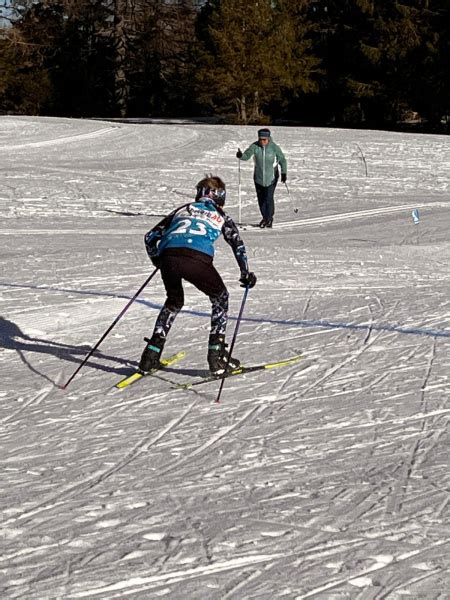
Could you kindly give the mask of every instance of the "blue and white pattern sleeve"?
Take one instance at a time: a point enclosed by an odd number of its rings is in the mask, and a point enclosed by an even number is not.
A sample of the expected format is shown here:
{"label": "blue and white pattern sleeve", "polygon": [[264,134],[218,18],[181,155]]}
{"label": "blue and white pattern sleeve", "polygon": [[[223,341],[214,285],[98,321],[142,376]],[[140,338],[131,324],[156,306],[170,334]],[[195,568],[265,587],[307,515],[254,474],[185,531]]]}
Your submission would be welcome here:
{"label": "blue and white pattern sleeve", "polygon": [[244,243],[241,238],[238,228],[231,217],[227,215],[222,229],[223,235],[226,242],[231,246],[237,262],[242,273],[248,272],[248,262],[246,250]]}

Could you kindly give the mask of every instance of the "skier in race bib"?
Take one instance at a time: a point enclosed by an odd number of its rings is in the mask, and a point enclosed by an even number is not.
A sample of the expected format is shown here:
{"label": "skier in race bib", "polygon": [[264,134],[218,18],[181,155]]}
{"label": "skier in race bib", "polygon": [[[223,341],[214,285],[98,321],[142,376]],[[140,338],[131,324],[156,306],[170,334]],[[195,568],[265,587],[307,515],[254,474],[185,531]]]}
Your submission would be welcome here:
{"label": "skier in race bib", "polygon": [[243,153],[239,148],[235,156],[240,160],[246,161],[253,157],[254,161],[254,182],[259,206],[262,217],[259,228],[271,228],[273,224],[274,208],[274,194],[279,178],[279,169],[278,164],[281,168],[281,179],[282,183],[286,183],[287,177],[287,161],[281,149],[273,140],[269,129],[265,128],[258,131],[258,140],[250,145]]}
{"label": "skier in race bib", "polygon": [[165,303],[157,318],[151,339],[145,338],[147,342],[140,361],[139,369],[145,373],[160,366],[160,358],[169,332],[174,320],[184,304],[183,280],[188,281],[209,297],[212,305],[210,331],[207,358],[211,374],[219,375],[239,367],[240,363],[237,359],[230,357],[226,349],[225,337],[228,315],[228,291],[221,277],[213,265],[214,245],[221,234],[232,249],[239,267],[241,286],[252,288],[256,282],[256,276],[249,271],[246,250],[235,223],[223,210],[226,194],[224,182],[218,177],[210,175],[201,180],[197,185],[197,193],[194,201],[178,208],[168,215],[144,236],[147,253],[154,265],[160,268],[167,296]]}

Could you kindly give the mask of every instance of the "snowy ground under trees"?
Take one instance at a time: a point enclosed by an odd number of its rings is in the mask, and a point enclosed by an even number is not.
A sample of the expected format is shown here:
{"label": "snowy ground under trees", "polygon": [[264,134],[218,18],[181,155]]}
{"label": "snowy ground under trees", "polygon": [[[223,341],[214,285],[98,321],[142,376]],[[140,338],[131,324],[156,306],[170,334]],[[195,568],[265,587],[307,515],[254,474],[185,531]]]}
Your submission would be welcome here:
{"label": "snowy ground under trees", "polygon": [[[257,128],[190,124],[133,124],[62,119],[0,117],[1,172],[0,379],[1,462],[0,595],[2,599],[161,598],[198,600],[347,599],[446,599],[450,598],[448,397],[450,386],[450,138],[369,131],[273,127],[274,137],[288,156],[290,200],[283,185],[277,188],[274,230],[246,227],[242,232],[258,282],[249,297],[234,354],[248,365],[305,354],[298,365],[226,380],[221,404],[215,404],[217,382],[182,391],[153,376],[122,392],[112,388],[131,363],[136,364],[165,294],[158,275],[65,392],[59,389],[150,273],[151,266],[145,254],[142,235],[171,209],[193,197],[195,183],[207,172],[219,173],[228,184],[227,212],[238,218],[238,170],[235,152],[254,140]],[[186,285],[186,305],[171,331],[166,354],[186,349],[187,357],[163,375],[173,382],[185,382],[205,372],[210,302]],[[228,245],[219,243],[216,262],[230,291],[232,317],[237,315],[242,297],[237,266]],[[243,223],[259,222],[250,163],[241,163]],[[415,226],[410,211],[418,207],[421,221]]]}

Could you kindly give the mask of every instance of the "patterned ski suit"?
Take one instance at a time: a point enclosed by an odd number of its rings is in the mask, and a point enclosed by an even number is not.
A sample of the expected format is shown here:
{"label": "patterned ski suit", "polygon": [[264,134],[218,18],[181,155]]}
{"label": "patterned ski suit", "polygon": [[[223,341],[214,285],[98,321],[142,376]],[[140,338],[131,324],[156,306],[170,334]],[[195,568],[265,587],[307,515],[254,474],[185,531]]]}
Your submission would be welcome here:
{"label": "patterned ski suit", "polygon": [[184,304],[183,278],[209,297],[212,305],[211,322],[211,334],[225,334],[228,316],[228,291],[222,279],[213,264],[214,244],[221,234],[232,249],[242,274],[248,272],[248,264],[246,250],[235,222],[210,198],[200,198],[173,211],[144,236],[147,253],[154,263],[160,267],[167,295],[165,303],[156,321],[154,333],[166,339],[175,318]]}

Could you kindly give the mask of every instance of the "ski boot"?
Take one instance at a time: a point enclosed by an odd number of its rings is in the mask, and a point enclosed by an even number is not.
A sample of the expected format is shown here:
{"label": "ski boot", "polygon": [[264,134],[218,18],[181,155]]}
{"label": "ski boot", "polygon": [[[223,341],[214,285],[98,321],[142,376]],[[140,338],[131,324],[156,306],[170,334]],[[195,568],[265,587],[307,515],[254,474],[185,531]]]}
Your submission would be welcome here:
{"label": "ski boot", "polygon": [[260,221],[259,226],[261,228],[265,228],[267,223],[265,218],[264,218]]}
{"label": "ski boot", "polygon": [[225,343],[225,336],[215,334],[210,336],[209,341],[207,358],[210,371],[213,376],[219,376],[227,372],[229,372],[240,367],[240,361],[230,356],[226,349],[227,345]]}
{"label": "ski boot", "polygon": [[151,339],[145,337],[144,339],[147,343],[147,345],[143,351],[139,365],[139,370],[144,373],[147,373],[152,370],[160,368],[160,358],[166,339],[154,334]]}

